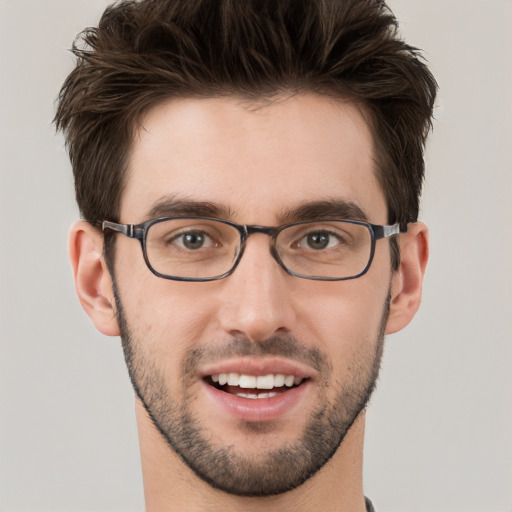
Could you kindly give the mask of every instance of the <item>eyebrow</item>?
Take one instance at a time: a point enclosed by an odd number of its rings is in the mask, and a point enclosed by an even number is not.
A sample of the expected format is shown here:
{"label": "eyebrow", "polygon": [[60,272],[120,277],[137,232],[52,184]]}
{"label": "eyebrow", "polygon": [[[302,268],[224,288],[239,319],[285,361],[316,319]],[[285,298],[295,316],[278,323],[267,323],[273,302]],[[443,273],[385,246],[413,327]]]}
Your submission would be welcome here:
{"label": "eyebrow", "polygon": [[[326,219],[328,218],[367,221],[368,217],[362,208],[354,202],[342,199],[331,199],[319,201],[305,202],[293,207],[283,209],[278,216],[280,224],[312,220]],[[199,201],[182,198],[175,196],[166,196],[155,203],[147,213],[146,220],[163,217],[181,216],[208,217],[229,220],[234,218],[234,210],[225,204],[206,201]]]}
{"label": "eyebrow", "polygon": [[204,201],[198,201],[179,198],[176,196],[166,196],[159,200],[151,207],[146,216],[147,220],[155,218],[177,216],[209,217],[223,219],[229,219],[232,215],[232,211],[228,206],[221,204]]}
{"label": "eyebrow", "polygon": [[362,208],[354,202],[341,199],[329,199],[331,200],[314,201],[301,204],[296,207],[290,208],[283,211],[280,217],[283,223],[287,223],[310,220],[315,220],[331,218],[332,219],[368,221],[368,217]]}

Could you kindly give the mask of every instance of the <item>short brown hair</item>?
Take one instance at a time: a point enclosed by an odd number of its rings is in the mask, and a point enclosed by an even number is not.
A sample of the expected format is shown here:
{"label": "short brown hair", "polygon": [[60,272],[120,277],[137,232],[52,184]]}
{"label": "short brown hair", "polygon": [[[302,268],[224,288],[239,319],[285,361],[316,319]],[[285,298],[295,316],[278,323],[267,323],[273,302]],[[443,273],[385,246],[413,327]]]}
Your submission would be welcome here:
{"label": "short brown hair", "polygon": [[117,221],[127,159],[140,118],[149,108],[166,99],[177,97],[240,96],[259,99],[282,93],[313,92],[358,101],[367,113],[374,139],[377,173],[387,201],[389,223],[417,221],[424,170],[423,149],[430,127],[437,85],[417,49],[408,45],[398,36],[396,19],[382,0],[124,0],[106,9],[97,28],[88,28],[79,35],[72,48],[78,64],[67,78],[60,92],[55,120],[58,128],[64,131],[73,168],[77,201],[83,218],[98,227],[103,220]]}

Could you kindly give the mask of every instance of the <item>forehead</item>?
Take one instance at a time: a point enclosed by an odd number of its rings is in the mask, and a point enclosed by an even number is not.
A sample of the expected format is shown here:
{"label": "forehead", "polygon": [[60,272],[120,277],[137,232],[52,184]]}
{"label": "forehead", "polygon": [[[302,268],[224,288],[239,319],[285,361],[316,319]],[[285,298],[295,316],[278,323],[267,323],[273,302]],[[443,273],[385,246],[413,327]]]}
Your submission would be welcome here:
{"label": "forehead", "polygon": [[376,177],[371,133],[360,108],[355,104],[312,94],[301,94],[269,102],[250,102],[235,98],[174,99],[159,105],[148,112],[135,136],[121,204],[121,221],[132,223],[144,221],[156,204],[169,198],[218,204],[237,222],[274,224],[283,211],[308,202],[342,200],[358,205],[372,221],[386,222],[385,201]]}

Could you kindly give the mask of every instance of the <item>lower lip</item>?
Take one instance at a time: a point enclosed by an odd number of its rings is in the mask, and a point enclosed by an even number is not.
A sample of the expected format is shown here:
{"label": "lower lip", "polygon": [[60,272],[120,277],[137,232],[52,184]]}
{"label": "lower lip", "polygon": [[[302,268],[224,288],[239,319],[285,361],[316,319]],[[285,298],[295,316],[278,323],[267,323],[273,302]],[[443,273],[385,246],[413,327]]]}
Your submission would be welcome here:
{"label": "lower lip", "polygon": [[309,386],[308,380],[297,387],[280,393],[270,398],[252,399],[245,398],[222,391],[204,382],[202,382],[208,395],[216,405],[228,413],[236,419],[248,422],[269,422],[281,418],[295,407],[301,399]]}

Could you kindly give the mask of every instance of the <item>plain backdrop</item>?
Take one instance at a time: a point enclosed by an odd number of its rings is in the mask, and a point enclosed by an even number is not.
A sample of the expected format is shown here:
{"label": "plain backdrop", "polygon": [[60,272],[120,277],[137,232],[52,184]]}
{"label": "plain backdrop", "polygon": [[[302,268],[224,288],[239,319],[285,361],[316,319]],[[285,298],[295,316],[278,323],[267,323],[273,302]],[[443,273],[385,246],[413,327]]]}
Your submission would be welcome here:
{"label": "plain backdrop", "polygon": [[[365,492],[373,499],[379,512],[512,512],[512,269],[512,178],[512,2],[508,0],[390,0],[390,4],[401,23],[401,31],[408,41],[422,49],[441,86],[434,131],[427,152],[427,176],[421,217],[431,228],[431,253],[422,308],[412,324],[401,333],[388,338],[380,383],[369,410],[365,456]],[[0,511],[5,512],[142,512],[143,498],[132,394],[118,340],[98,334],[76,300],[67,255],[67,232],[78,216],[74,202],[71,172],[61,136],[55,136],[51,123],[57,91],[74,62],[68,50],[76,33],[97,21],[107,2],[102,0],[0,0],[0,459]]]}

